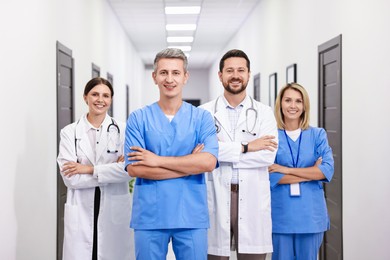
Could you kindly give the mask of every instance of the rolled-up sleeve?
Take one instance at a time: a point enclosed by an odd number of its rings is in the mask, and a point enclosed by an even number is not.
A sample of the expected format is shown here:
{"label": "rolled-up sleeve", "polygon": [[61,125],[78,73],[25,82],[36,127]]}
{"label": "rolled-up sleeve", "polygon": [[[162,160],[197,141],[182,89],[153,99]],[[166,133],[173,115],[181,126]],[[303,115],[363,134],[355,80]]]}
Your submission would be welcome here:
{"label": "rolled-up sleeve", "polygon": [[318,140],[316,146],[317,157],[322,157],[322,163],[318,166],[321,171],[324,175],[326,179],[325,178],[324,182],[330,182],[333,176],[334,172],[334,162],[333,153],[331,147],[329,146],[326,132],[324,129],[320,128],[319,134],[317,140]]}

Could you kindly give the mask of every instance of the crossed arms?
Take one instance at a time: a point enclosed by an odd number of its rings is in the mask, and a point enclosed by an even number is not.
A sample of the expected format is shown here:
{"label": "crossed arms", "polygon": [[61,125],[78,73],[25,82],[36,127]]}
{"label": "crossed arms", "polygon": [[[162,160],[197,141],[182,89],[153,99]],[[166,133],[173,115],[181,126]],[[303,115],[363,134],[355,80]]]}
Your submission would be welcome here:
{"label": "crossed arms", "polygon": [[322,163],[322,157],[320,157],[312,167],[300,168],[292,168],[276,164],[269,166],[269,173],[278,172],[284,174],[284,176],[280,179],[278,183],[281,184],[292,184],[307,181],[316,180],[320,180],[325,179],[325,175],[322,172],[318,166]]}
{"label": "crossed arms", "polygon": [[215,156],[207,152],[202,152],[204,145],[200,144],[194,148],[191,154],[176,157],[172,156],[160,156],[152,152],[137,146],[130,147],[133,152],[128,153],[128,160],[137,161],[127,166],[126,170],[131,177],[137,177],[154,180],[160,180],[176,178],[208,172],[210,172],[215,168],[217,161]]}

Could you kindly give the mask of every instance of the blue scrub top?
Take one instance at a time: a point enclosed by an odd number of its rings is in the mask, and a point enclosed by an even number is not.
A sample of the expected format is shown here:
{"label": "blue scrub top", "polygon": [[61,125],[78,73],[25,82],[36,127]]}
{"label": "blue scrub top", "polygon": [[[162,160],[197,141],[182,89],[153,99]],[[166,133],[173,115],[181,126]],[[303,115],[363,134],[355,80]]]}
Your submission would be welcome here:
{"label": "blue scrub top", "polygon": [[[171,123],[156,102],[151,105],[135,111],[130,116],[127,122],[125,145],[125,155],[132,151],[130,146],[139,146],[161,156],[182,156],[191,154],[196,145],[201,143],[205,145],[202,152],[208,152],[218,158],[218,141],[213,119],[210,113],[203,109],[195,107],[189,103],[183,102]],[[209,228],[207,200],[207,194],[204,173],[180,178],[164,180],[152,180],[137,178],[135,183],[131,227],[135,229],[162,229],[185,228]],[[126,159],[126,166],[132,162]]]}
{"label": "blue scrub top", "polygon": [[[325,130],[321,128],[310,127],[302,132],[301,143],[298,163],[296,168],[303,168],[313,166],[318,158],[322,156],[322,162],[319,167],[326,179],[319,181],[300,182],[300,196],[290,196],[290,184],[277,184],[284,175],[280,173],[270,173],[271,191],[271,199],[272,215],[273,233],[315,233],[325,231],[329,229],[329,221],[323,188],[323,182],[329,182],[332,178],[334,171],[334,163],[332,150],[328,143]],[[276,156],[275,163],[281,165],[289,167],[293,167],[293,163],[285,134],[280,129],[278,130],[279,138],[278,150]],[[287,136],[289,142],[293,153],[294,160],[296,160],[298,151],[299,139],[295,141]]]}

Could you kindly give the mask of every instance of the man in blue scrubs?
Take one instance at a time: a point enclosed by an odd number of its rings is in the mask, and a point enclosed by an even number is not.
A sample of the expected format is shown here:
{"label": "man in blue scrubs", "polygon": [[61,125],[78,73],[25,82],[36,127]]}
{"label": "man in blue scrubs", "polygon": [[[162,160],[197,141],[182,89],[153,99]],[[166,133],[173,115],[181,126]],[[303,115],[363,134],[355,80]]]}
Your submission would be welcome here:
{"label": "man in blue scrubs", "polygon": [[171,240],[176,259],[189,260],[207,259],[207,230],[209,223],[207,201],[207,194],[204,173],[212,171],[216,167],[218,154],[218,142],[214,122],[210,113],[204,110],[182,101],[182,90],[188,79],[187,58],[181,50],[169,48],[160,52],[156,55],[152,77],[160,92],[160,97],[157,102],[133,112],[128,119],[126,131],[125,153],[128,157],[126,161],[126,170],[130,176],[137,177],[134,192],[132,218],[130,226],[134,228],[136,257],[140,260],[161,260],[166,258],[169,243]]}

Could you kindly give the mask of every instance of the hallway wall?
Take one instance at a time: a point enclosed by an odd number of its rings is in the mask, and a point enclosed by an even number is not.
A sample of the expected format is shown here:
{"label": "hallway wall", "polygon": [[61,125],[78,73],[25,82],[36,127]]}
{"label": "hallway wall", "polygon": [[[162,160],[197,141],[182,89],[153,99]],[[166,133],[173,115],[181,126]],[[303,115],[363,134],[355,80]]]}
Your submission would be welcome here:
{"label": "hallway wall", "polygon": [[[288,1],[284,0],[262,0],[235,36],[220,53],[220,57],[228,50],[234,48],[242,49],[250,56],[252,75],[261,72],[261,100],[268,104],[268,76],[274,72],[278,73],[279,89],[285,82],[285,67],[296,62],[298,66],[298,82],[307,88],[311,98],[311,123],[316,127],[318,119],[318,94],[317,49],[319,45],[342,33],[342,98],[343,112],[342,116],[343,138],[343,190],[344,260],[356,260],[374,258],[378,260],[384,260],[389,258],[387,242],[390,231],[390,209],[386,202],[390,195],[390,176],[386,164],[389,154],[390,136],[387,132],[390,127],[387,104],[390,96],[390,89],[387,77],[390,70],[390,48],[390,32],[388,28],[390,17],[388,13],[390,2],[384,0],[362,1],[338,0],[321,1],[303,0]],[[216,61],[210,71],[210,86],[216,86],[219,81],[217,76],[218,62]],[[214,98],[223,91],[219,83],[220,89],[210,88],[210,97]],[[247,90],[253,95],[253,77]]]}
{"label": "hallway wall", "polygon": [[[65,1],[41,0],[32,1],[23,0],[19,1],[0,1],[0,71],[2,100],[0,104],[3,122],[0,127],[1,143],[0,159],[2,179],[0,193],[2,208],[0,214],[0,258],[10,260],[28,260],[32,259],[51,260],[56,258],[56,142],[56,40],[73,50],[75,61],[75,102],[76,118],[80,117],[87,109],[82,97],[84,86],[91,77],[91,62],[100,66],[103,78],[109,71],[114,77],[114,115],[120,120],[126,120],[125,102],[125,85],[138,86],[142,85],[144,68],[140,58],[105,0],[69,0]],[[138,87],[131,89],[131,109],[139,106],[141,93]]]}

